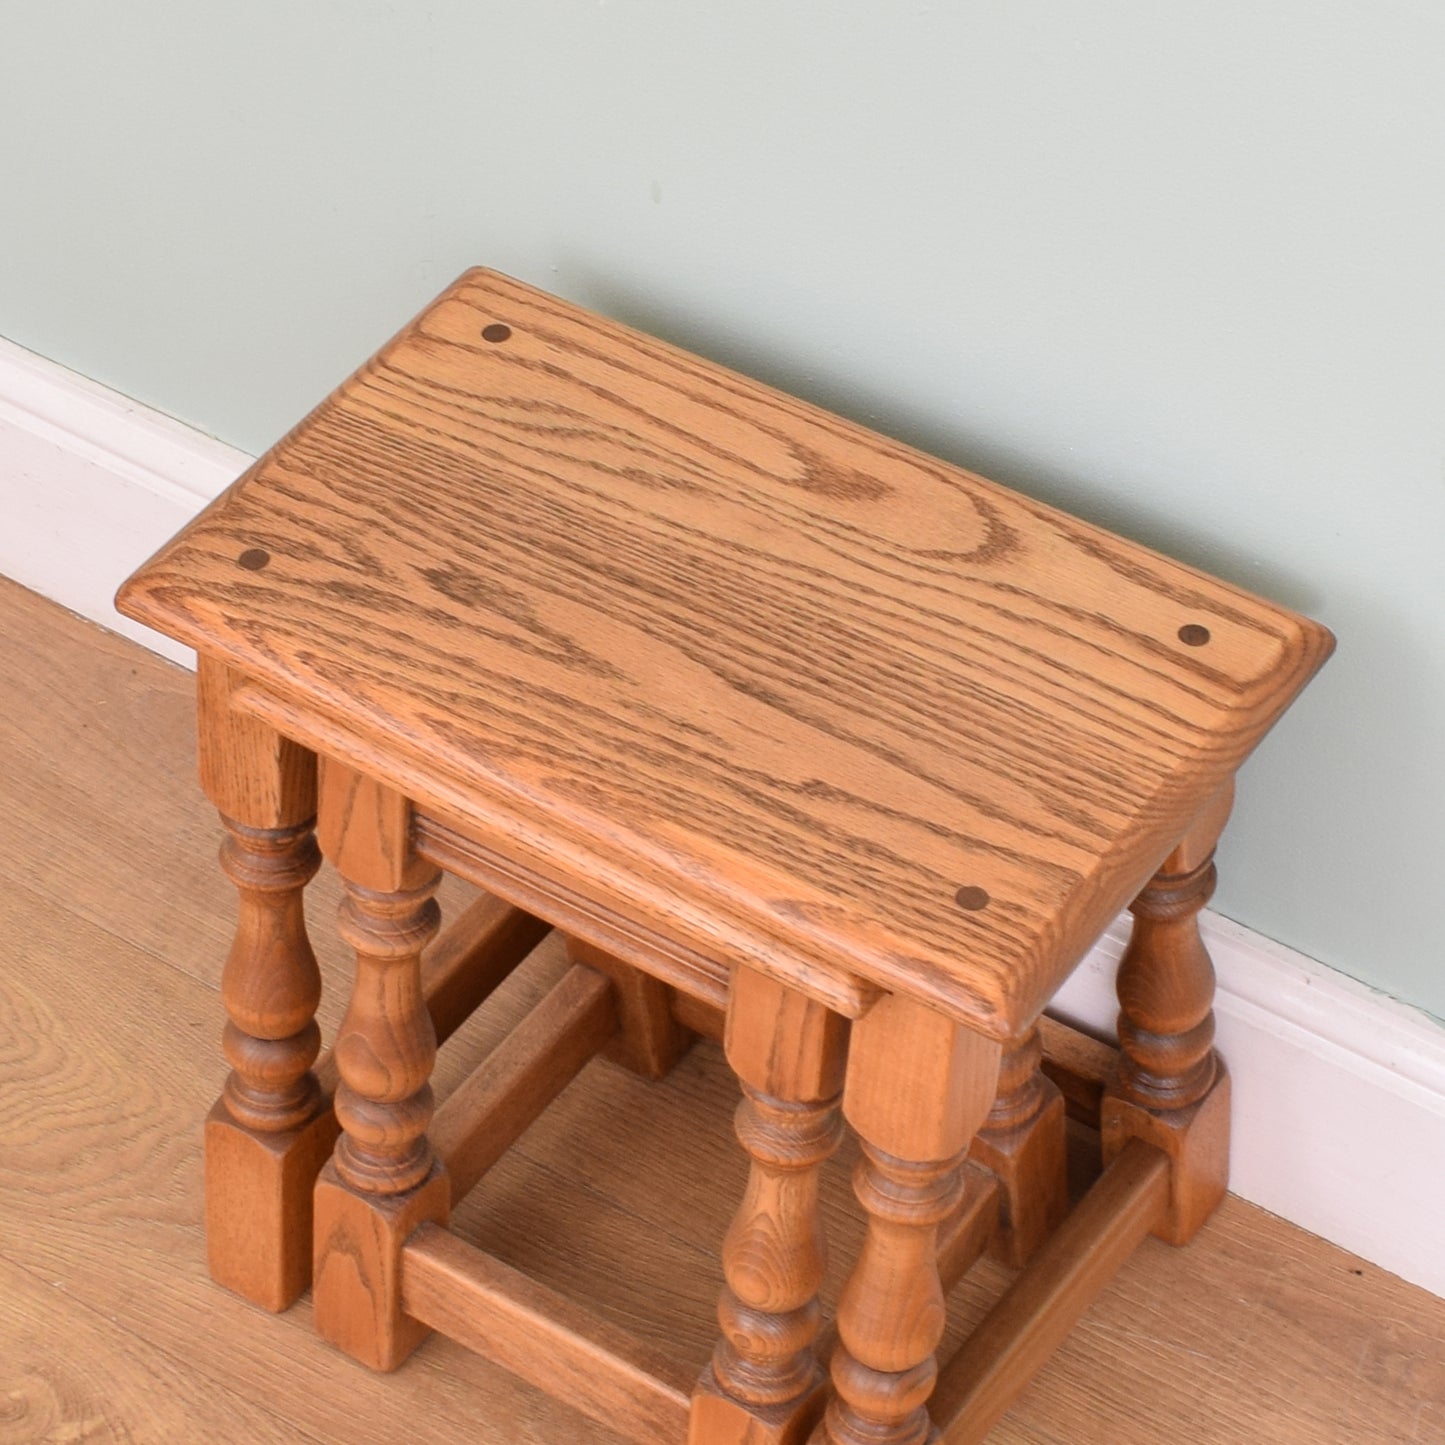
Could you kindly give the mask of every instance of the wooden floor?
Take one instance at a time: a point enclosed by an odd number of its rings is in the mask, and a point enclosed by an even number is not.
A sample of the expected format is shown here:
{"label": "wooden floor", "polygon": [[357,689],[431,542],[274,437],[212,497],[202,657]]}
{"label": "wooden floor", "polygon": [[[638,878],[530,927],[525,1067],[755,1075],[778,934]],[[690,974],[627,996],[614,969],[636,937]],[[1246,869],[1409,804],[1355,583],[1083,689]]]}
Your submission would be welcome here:
{"label": "wooden floor", "polygon": [[[210,1285],[201,1262],[199,1125],[220,1084],[218,983],[233,901],[214,864],[218,831],[193,782],[190,676],[3,581],[0,585],[0,1001],[0,1441],[212,1445],[293,1442],[617,1445],[616,1438],[445,1341],[434,1338],[394,1377],[373,1377],[315,1340],[308,1303],[270,1318]],[[1180,1252],[1149,1242],[991,1438],[1051,1445],[1159,1445],[1163,1442],[1445,1442],[1445,1304],[1232,1198],[1194,1247]],[[664,1084],[650,1086],[596,1061],[465,1204],[456,1225],[465,1234],[682,1357],[701,1362],[712,1346],[717,1247],[743,1176],[728,1127],[735,1091],[715,1047],[700,1044]],[[559,970],[546,945],[443,1053],[439,1092],[455,1081]],[[314,889],[313,933],[329,983],[322,1027],[335,1027],[347,967],[329,927],[335,886],[324,873]],[[859,1234],[842,1158],[830,1174],[827,1205],[837,1247],[833,1285]],[[954,1293],[955,1335],[988,1304],[1006,1277],[985,1266]]]}

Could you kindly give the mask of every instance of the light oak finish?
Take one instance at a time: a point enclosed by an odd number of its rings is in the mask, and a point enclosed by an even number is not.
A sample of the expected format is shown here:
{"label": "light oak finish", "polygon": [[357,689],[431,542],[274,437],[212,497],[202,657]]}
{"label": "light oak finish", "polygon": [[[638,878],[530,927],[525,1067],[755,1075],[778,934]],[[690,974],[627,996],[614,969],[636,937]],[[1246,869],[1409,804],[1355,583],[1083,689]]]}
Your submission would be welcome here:
{"label": "light oak finish", "polygon": [[[315,1316],[322,1335],[375,1369],[394,1370],[427,1335],[400,1297],[409,1236],[446,1225],[451,1210],[602,1046],[654,1079],[676,1067],[686,1047],[674,997],[726,1005],[725,1052],[744,1089],[736,1124],[750,1173],[722,1251],[721,1335],[688,1407],[689,1445],[924,1445],[936,1435],[927,1407],[946,1321],[939,1246],[964,1197],[969,1143],[996,1179],[997,1253],[1016,1264],[1039,1254],[1064,1208],[1064,1099],[1041,1072],[1036,1017],[1079,954],[1131,895],[1138,923],[1120,975],[1122,1063],[1101,1104],[1106,1158],[1154,1140],[1171,1173],[1164,1237],[1190,1239],[1224,1194],[1228,1079],[1212,1052],[1212,974],[1194,928],[1235,769],[1330,651],[1329,633],[1293,614],[502,277],[468,273],[126,584],[117,605],[200,650],[202,751],[223,800],[246,792],[231,774],[255,759],[254,816],[230,819],[236,867],[243,902],[235,978],[279,992],[284,1020],[232,1005],[230,1115],[251,1132],[308,1127],[324,1116],[301,899],[307,873],[309,757],[317,757],[317,837],[345,887],[339,931],[356,952],[356,975],[335,1048],[337,1145],[314,1191]],[[525,1026],[460,1086],[430,1139],[437,1038],[424,990],[422,954],[438,929],[442,867],[571,935],[576,965]],[[840,1140],[839,1096],[863,1152],[854,1179],[868,1228],[839,1303],[830,1400],[815,1351],[826,1268],[820,1173]],[[449,1315],[495,1304],[495,1284],[454,1273],[441,1293]],[[544,1349],[544,1334],[521,1323],[523,1356]]]}
{"label": "light oak finish", "polygon": [[[214,1048],[220,970],[234,924],[235,892],[214,867],[215,814],[194,788],[194,683],[190,675],[0,579],[0,872],[0,930],[8,942],[0,982],[0,1439],[234,1445],[387,1445],[419,1434],[491,1445],[621,1445],[621,1437],[438,1335],[392,1376],[344,1368],[312,1332],[309,1300],[275,1318],[215,1290],[204,1269],[202,1166],[195,1128],[223,1084],[224,1066]],[[1147,1239],[991,1434],[991,1445],[1240,1445],[1427,1445],[1445,1437],[1445,1304],[1233,1197],[1184,1252]],[[746,1174],[729,1123],[738,1088],[717,1047],[702,1043],[659,1085],[597,1062],[538,1121],[453,1217],[454,1230],[626,1330],[697,1367],[715,1338],[716,1252]],[[436,1086],[442,1096],[540,1000],[567,965],[551,940],[440,1053]],[[335,1032],[353,964],[328,926],[337,886],[326,869],[309,889],[326,1037]],[[823,1295],[831,1303],[861,1228],[847,1183],[852,1144],[823,1173],[823,1206],[836,1261]],[[1009,1282],[1002,1266],[983,1258],[950,1296],[949,1350]],[[443,908],[460,914],[469,900],[447,883]]]}
{"label": "light oak finish", "polygon": [[472,901],[442,933],[422,958],[422,988],[439,1046],[445,1043],[502,984],[548,933],[548,925],[486,893]]}
{"label": "light oak finish", "polygon": [[949,1294],[979,1259],[997,1232],[1000,1212],[1000,1184],[995,1174],[967,1160],[963,1168],[963,1195],[956,1210],[940,1224],[938,1231],[937,1270],[945,1295]]}
{"label": "light oak finish", "polygon": [[[626,963],[674,987],[678,1001],[698,1003],[720,1018],[726,1009],[728,978],[727,966],[688,950],[665,936],[636,924],[621,926],[615,918],[592,907],[561,879],[548,879],[545,884],[533,874],[519,872],[495,852],[434,817],[419,812],[415,820],[414,835],[419,854],[451,874],[506,897],[519,907],[545,911],[553,923],[579,944]],[[305,732],[310,725],[307,715],[252,689],[245,702],[260,715],[282,717],[295,732]],[[871,994],[841,984],[832,991],[834,1007],[850,1016],[862,1011]],[[685,1016],[678,1014],[679,1021],[688,1027]],[[721,1038],[720,1024],[712,1036]]]}
{"label": "light oak finish", "polygon": [[[223,1046],[234,1070],[206,1123],[207,1252],[212,1278],[270,1310],[288,1308],[312,1280],[314,1182],[336,1141],[338,1126],[330,1102],[340,1076],[332,1053],[316,1057],[320,1037],[313,1020],[321,985],[303,916],[302,893],[320,861],[310,824],[316,808],[316,760],[253,719],[230,712],[233,678],[203,660],[198,677],[202,779],[212,799],[256,817],[300,820],[278,828],[249,827],[222,814],[227,833],[221,864],[240,894],[238,922],[222,982],[229,1015]],[[546,924],[486,895],[473,903],[425,960],[421,984],[439,1041],[448,1038],[546,933]]]}
{"label": "light oak finish", "polygon": [[1004,1048],[994,1104],[970,1149],[970,1158],[990,1169],[1000,1182],[1002,1213],[991,1247],[999,1258],[1016,1267],[1027,1262],[1059,1224],[1068,1208],[1064,1096],[1057,1085],[1042,1073],[1043,1048],[1037,1024]]}
{"label": "light oak finish", "polygon": [[710,1000],[675,991],[673,1002],[673,1013],[679,1024],[697,1035],[720,1043],[724,1037],[726,1013],[725,1009],[714,1004]]}
{"label": "light oak finish", "polygon": [[239,1128],[223,1098],[206,1115],[204,1135],[206,1194],[206,1257],[211,1278],[266,1310],[278,1312],[290,1307],[311,1282],[313,1240],[313,1190],[317,1176],[333,1150],[338,1131],[334,1113],[328,1108],[302,1128],[269,1134]]}
{"label": "light oak finish", "polygon": [[462,1199],[582,1069],[618,1032],[617,1011],[612,984],[603,975],[580,965],[570,969],[545,998],[447,1098],[433,1120],[430,1138],[448,1176],[454,1205]]}
{"label": "light oak finish", "polygon": [[1101,1100],[1101,1124],[1105,1162],[1118,1155],[1132,1138],[1145,1139],[1172,1159],[1169,1210],[1156,1226],[1161,1237],[1176,1245],[1190,1241],[1222,1199],[1227,1189],[1230,1091],[1227,1070],[1213,1048],[1215,971],[1199,931],[1198,918],[1215,885],[1214,849],[1232,804],[1232,788],[1224,788],[1213,798],[1132,905],[1134,924],[1118,973],[1120,1054],[1117,1069]]}
{"label": "light oak finish", "polygon": [[[421,987],[438,1045],[444,1044],[512,974],[521,961],[547,936],[549,926],[487,893],[475,898],[422,956]],[[318,1060],[314,1071],[329,1101],[340,1078],[334,1055],[328,1049]]]}
{"label": "light oak finish", "polygon": [[1081,1203],[1042,1248],[941,1374],[933,1409],[946,1445],[978,1445],[989,1432],[1164,1213],[1169,1198],[1169,1156],[1135,1139],[1122,1150]]}
{"label": "light oak finish", "polygon": [[400,1193],[422,1182],[435,1158],[425,1133],[434,1107],[429,1078],[436,1051],[435,1035],[421,990],[420,957],[424,945],[437,931],[439,915],[433,896],[439,879],[433,876],[417,888],[384,892],[367,889],[344,879],[348,895],[341,908],[342,935],[357,951],[357,976],[335,1051],[340,1077],[334,1103],[343,1131],[335,1149],[339,1172],[357,1188],[380,1194]]}
{"label": "light oak finish", "polygon": [[427,1339],[428,1329],[401,1309],[401,1256],[408,1239],[420,1225],[446,1222],[450,1215],[451,1188],[441,1164],[433,1161],[426,1175],[405,1191],[389,1193],[362,1190],[341,1174],[335,1153],[316,1180],[313,1285],[314,1322],[318,1335],[370,1369],[383,1372],[394,1370]]}
{"label": "light oak finish", "polygon": [[436,1037],[422,990],[421,953],[440,928],[440,910],[434,898],[441,876],[412,847],[409,804],[389,789],[328,759],[321,770],[319,836],[323,850],[341,874],[345,895],[339,914],[339,933],[356,951],[356,977],[334,1050],[340,1077],[333,1104],[342,1133],[315,1190],[314,1295],[317,1328],[325,1338],[375,1369],[392,1370],[425,1339],[426,1331],[399,1308],[400,1249],[417,1225],[449,1218],[451,1189],[426,1133],[434,1107],[430,1078],[436,1054]]}
{"label": "light oak finish", "polygon": [[836,1445],[920,1445],[933,1434],[927,1406],[937,1370],[934,1352],[945,1329],[945,1298],[938,1265],[939,1227],[959,1205],[964,1193],[963,1155],[996,1100],[1000,1046],[909,999],[890,996],[852,1026],[843,1109],[863,1148],[853,1184],[869,1221],[865,1242],[838,1305],[839,1346],[831,1360],[834,1395],[816,1439]]}
{"label": "light oak finish", "polygon": [[291,828],[314,822],[317,809],[317,766],[314,754],[276,731],[263,721],[248,716],[234,706],[236,692],[245,685],[244,677],[207,656],[197,659],[196,688],[197,733],[197,771],[203,791],[221,813],[254,827]]}
{"label": "light oak finish", "polygon": [[809,1434],[823,1406],[824,1372],[813,1347],[821,1324],[820,1292],[826,1270],[827,1246],[819,1205],[821,1168],[841,1142],[840,1100],[848,1031],[844,1018],[757,970],[738,968],[733,976],[724,1041],[727,1058],[744,1089],[734,1126],[750,1161],[747,1188],[723,1244],[724,1288],[717,1308],[721,1337],[695,1390],[687,1439],[690,1445],[798,1445]]}
{"label": "light oak finish", "polygon": [[[1000,1040],[1023,1031],[1075,961],[1148,876],[1330,650],[1325,629],[1173,561],[504,277],[471,271],[123,588],[121,610],[218,657],[308,719],[303,741],[374,776],[481,843],[542,889],[559,881],[624,933],[635,924],[707,959],[764,968],[845,1014],[866,1007],[869,989],[911,993]],[[981,890],[986,907],[959,907],[959,888]]]}
{"label": "light oak finish", "polygon": [[[474,899],[422,959],[421,988],[438,1044],[446,1042],[502,983],[548,931],[545,924],[487,894]],[[228,1240],[241,1230],[251,1231],[245,1257],[263,1259],[275,1253],[277,1229],[264,1214],[259,1228],[255,1216],[240,1212],[256,1191],[236,1189],[236,1179],[252,1161],[239,1159],[218,1179],[214,1161],[234,1146],[234,1133],[216,1130],[224,1101],[217,1103],[207,1124],[207,1240],[213,1278],[229,1283],[215,1261],[218,1240]],[[335,1055],[329,1050],[318,1059],[315,1071],[327,1108],[315,1129],[316,1149],[288,1159],[306,1203],[285,1217],[283,1239],[295,1238],[294,1252],[282,1251],[283,1261],[302,1254],[293,1283],[303,1287],[311,1281],[314,1244],[313,1203],[315,1183],[332,1150],[339,1127],[330,1104],[341,1077]],[[299,1290],[277,1294],[277,1306],[291,1304]],[[227,1213],[236,1210],[236,1224],[229,1224]]]}
{"label": "light oak finish", "polygon": [[676,990],[640,969],[623,962],[582,939],[568,939],[568,951],[573,960],[605,975],[610,980],[620,1027],[618,1037],[609,1045],[608,1056],[650,1080],[665,1077],[690,1047],[693,1036],[676,1018]]}
{"label": "light oak finish", "polygon": [[317,810],[315,757],[258,720],[236,714],[230,704],[238,680],[229,670],[203,659],[198,670],[199,770],[202,786],[220,812],[226,835],[221,851],[222,869],[238,891],[237,923],[220,985],[228,1016],[222,1047],[232,1072],[206,1123],[207,1257],[214,1279],[273,1312],[290,1306],[309,1282],[312,1227],[311,1191],[315,1176],[334,1145],[337,1129],[313,1066],[321,1046],[314,1016],[320,999],[320,976],[303,917],[303,891],[321,862],[312,828]]}
{"label": "light oak finish", "polygon": [[592,1420],[616,1429],[642,1445],[677,1445],[688,1428],[689,1399],[675,1362],[488,1255],[435,1226],[426,1224],[414,1233],[403,1250],[402,1300],[409,1314],[569,1403]]}
{"label": "light oak finish", "polygon": [[[1000,1182],[992,1172],[966,1160],[963,1169],[963,1189],[958,1205],[938,1226],[936,1265],[941,1287],[946,1297],[983,1255],[998,1231],[1000,1210]],[[829,1321],[819,1336],[816,1351],[819,1360],[831,1360],[837,1345],[837,1319]]]}

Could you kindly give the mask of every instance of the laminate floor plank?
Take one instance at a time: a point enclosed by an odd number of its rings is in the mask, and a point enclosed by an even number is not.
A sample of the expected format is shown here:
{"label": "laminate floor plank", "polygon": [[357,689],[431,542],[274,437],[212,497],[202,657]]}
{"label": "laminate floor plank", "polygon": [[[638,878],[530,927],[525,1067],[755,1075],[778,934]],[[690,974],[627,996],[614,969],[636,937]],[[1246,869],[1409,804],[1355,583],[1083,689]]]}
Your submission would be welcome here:
{"label": "laminate floor plank", "polygon": [[[434,1338],[393,1377],[372,1376],[315,1339],[307,1300],[282,1317],[267,1316],[213,1286],[205,1275],[200,1227],[200,1123],[221,1082],[217,985],[235,901],[214,863],[219,830],[194,781],[190,675],[0,580],[0,898],[0,1441],[299,1444],[621,1445],[615,1437],[449,1342]],[[1445,1441],[1445,1304],[1240,1201],[1231,1199],[1187,1251],[1147,1242],[992,1436],[1003,1445],[1381,1445]],[[718,1249],[746,1168],[730,1129],[738,1093],[715,1044],[699,1043],[666,1081],[652,1086],[601,1060],[590,1064],[458,1210],[457,1231],[686,1361],[704,1359],[713,1339]],[[437,1083],[445,1094],[566,966],[550,939],[441,1053]],[[307,905],[327,985],[321,1020],[329,1037],[340,1015],[351,964],[334,936],[335,880],[324,870]],[[860,1235],[847,1145],[825,1173],[824,1206],[835,1241],[827,1293],[834,1295]],[[985,1262],[951,1296],[953,1342],[1007,1284],[1007,1272]],[[447,906],[462,907],[469,890],[448,885]]]}
{"label": "laminate floor plank", "polygon": [[[0,971],[0,1069],[5,1107],[0,1118],[0,1208],[6,1252],[123,1328],[128,1349],[183,1359],[198,1377],[237,1391],[318,1440],[387,1445],[425,1420],[437,1439],[466,1438],[479,1411],[509,1424],[496,1438],[542,1443],[575,1438],[576,1415],[456,1347],[440,1341],[391,1378],[374,1377],[322,1344],[309,1328],[309,1305],[273,1318],[214,1287],[205,1275],[200,1220],[201,1165],[197,1128],[215,1088],[214,1069],[196,1066],[213,1051],[215,997],[211,990],[14,884],[0,903],[0,934],[11,941],[6,969]],[[240,1424],[231,1439],[251,1438]]]}
{"label": "laminate floor plank", "polygon": [[115,1441],[135,1445],[173,1445],[177,1442],[246,1439],[256,1445],[300,1445],[317,1439],[239,1394],[197,1373],[187,1361],[158,1350],[139,1350],[127,1326],[114,1323],[70,1295],[62,1281],[48,1281],[0,1254],[0,1335],[6,1347],[0,1355],[0,1439],[16,1443]]}

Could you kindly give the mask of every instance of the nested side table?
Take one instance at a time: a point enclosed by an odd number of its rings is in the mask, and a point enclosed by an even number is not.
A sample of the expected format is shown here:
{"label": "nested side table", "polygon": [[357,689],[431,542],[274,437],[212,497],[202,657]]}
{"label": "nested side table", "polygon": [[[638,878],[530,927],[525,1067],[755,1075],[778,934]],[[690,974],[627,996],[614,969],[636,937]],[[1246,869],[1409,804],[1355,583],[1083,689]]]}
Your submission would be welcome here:
{"label": "nested side table", "polygon": [[[202,782],[227,823],[223,862],[240,893],[240,921],[223,980],[230,1079],[207,1124],[207,1227],[212,1273],[262,1305],[283,1309],[313,1277],[319,1329],[357,1359],[386,1370],[438,1328],[643,1441],[722,1445],[891,1445],[980,1439],[1140,1238],[1190,1239],[1226,1189],[1229,1079],[1212,1046],[1212,971],[1196,927],[1237,768],[1331,650],[1329,633],[1285,609],[505,277],[469,272],[125,584],[120,610],[197,648]],[[751,1175],[723,1249],[721,1337],[711,1362],[678,1366],[450,1233],[449,1209],[598,1050],[652,1077],[663,1075],[696,1033],[720,1035],[744,1093],[736,1124]],[[1063,1224],[1063,1099],[1040,1070],[1040,1011],[1107,922],[1132,903],[1136,928],[1119,976],[1121,1051],[1096,1108],[1108,1169]],[[439,1107],[428,1084],[437,1046],[553,926],[569,937],[573,966],[529,1018]],[[332,1052],[319,1056],[318,977],[300,911],[320,844],[346,884],[340,927],[358,956],[354,992]],[[833,1323],[819,1318],[824,1259],[817,1174],[847,1125],[863,1143],[856,1185],[868,1230]],[[987,1247],[1023,1268],[1011,1291],[940,1375],[945,1288]],[[445,869],[488,892],[440,941],[434,891]]]}

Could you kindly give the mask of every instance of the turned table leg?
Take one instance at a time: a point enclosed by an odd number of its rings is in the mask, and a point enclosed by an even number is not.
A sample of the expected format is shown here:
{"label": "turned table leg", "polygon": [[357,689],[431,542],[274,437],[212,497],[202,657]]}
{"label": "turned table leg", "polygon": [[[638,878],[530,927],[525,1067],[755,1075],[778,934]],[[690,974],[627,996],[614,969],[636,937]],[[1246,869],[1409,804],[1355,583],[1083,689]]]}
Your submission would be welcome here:
{"label": "turned table leg", "polygon": [[424,1340],[428,1330],[402,1312],[400,1299],[401,1248],[422,1222],[447,1223],[451,1187],[426,1135],[434,1107],[430,1081],[437,1040],[421,987],[421,952],[437,931],[441,917],[433,895],[441,874],[417,856],[411,842],[410,806],[400,795],[340,765],[323,759],[319,829],[323,849],[339,870],[346,890],[338,923],[343,937],[356,949],[356,984],[334,1048],[340,1076],[334,1107],[344,1133],[315,1185],[315,1321],[321,1335],[373,1369],[392,1370]]}
{"label": "turned table leg", "polygon": [[736,1116],[736,1132],[751,1161],[747,1190],[723,1245],[725,1284],[718,1310],[722,1336],[693,1396],[689,1445],[793,1445],[806,1439],[821,1412],[825,1379],[813,1348],[820,1324],[819,1294],[827,1255],[818,1204],[819,1168],[841,1141],[838,1096],[842,1088],[848,1022],[825,1007],[751,969],[734,970],[724,1047],[745,1094]]}
{"label": "turned table leg", "polygon": [[335,1122],[311,1070],[321,1043],[314,1017],[320,996],[320,976],[305,928],[302,896],[320,861],[313,830],[316,796],[314,755],[229,706],[236,676],[204,656],[198,666],[199,766],[204,789],[220,811],[227,835],[221,850],[221,865],[239,892],[235,937],[222,974],[221,993],[228,1016],[222,1047],[232,1072],[205,1125],[205,1211],[208,1263],[212,1278],[265,1308],[281,1311],[295,1301],[311,1279],[312,1185],[335,1139]]}
{"label": "turned table leg", "polygon": [[1037,1025],[1005,1044],[1000,1066],[998,1092],[984,1125],[974,1141],[969,1158],[993,1171],[1001,1187],[1001,1215],[989,1251],[1015,1268],[1026,1263],[1062,1221],[1068,1210],[1065,1104],[1058,1087],[1041,1072],[1043,1049]]}
{"label": "turned table leg", "polygon": [[1001,1046],[900,995],[885,998],[853,1024],[843,1111],[864,1145],[854,1185],[869,1220],[865,1243],[838,1305],[839,1346],[831,1362],[835,1395],[817,1439],[836,1445],[919,1445],[936,1437],[926,1406],[938,1371],[934,1353],[945,1325],[945,1300],[937,1266],[938,1226],[956,1207],[963,1193],[962,1164],[969,1144],[995,1103]]}
{"label": "turned table leg", "polygon": [[1232,788],[1226,788],[1211,802],[1132,905],[1134,927],[1118,973],[1120,1056],[1118,1074],[1105,1091],[1100,1124],[1106,1164],[1135,1136],[1165,1151],[1172,1161],[1169,1209],[1155,1233],[1174,1245],[1188,1242],[1222,1200],[1228,1185],[1230,1095],[1228,1075],[1213,1048],[1215,979],[1212,963],[1199,932],[1198,916],[1215,886],[1214,850],[1232,803]]}

